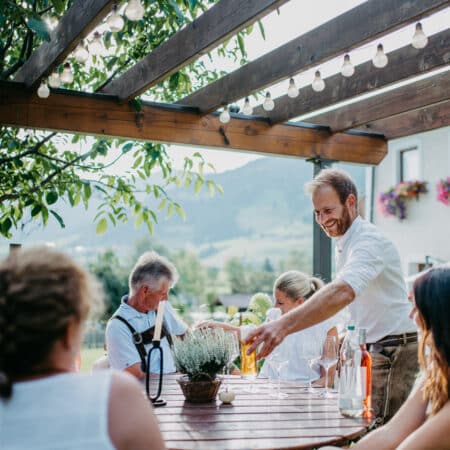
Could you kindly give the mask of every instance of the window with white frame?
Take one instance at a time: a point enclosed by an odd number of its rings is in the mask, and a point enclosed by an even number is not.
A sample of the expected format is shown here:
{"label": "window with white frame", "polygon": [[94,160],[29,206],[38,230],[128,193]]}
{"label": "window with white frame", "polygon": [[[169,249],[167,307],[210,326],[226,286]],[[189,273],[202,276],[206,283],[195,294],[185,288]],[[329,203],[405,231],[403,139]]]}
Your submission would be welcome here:
{"label": "window with white frame", "polygon": [[420,179],[420,156],[418,147],[411,147],[399,151],[399,181],[411,181]]}
{"label": "window with white frame", "polygon": [[408,181],[423,180],[423,161],[422,144],[421,139],[408,137],[408,138],[399,139],[394,142],[390,148],[390,152],[392,152],[394,157],[394,163],[392,166],[393,170],[392,175],[392,184],[396,184],[402,181]]}

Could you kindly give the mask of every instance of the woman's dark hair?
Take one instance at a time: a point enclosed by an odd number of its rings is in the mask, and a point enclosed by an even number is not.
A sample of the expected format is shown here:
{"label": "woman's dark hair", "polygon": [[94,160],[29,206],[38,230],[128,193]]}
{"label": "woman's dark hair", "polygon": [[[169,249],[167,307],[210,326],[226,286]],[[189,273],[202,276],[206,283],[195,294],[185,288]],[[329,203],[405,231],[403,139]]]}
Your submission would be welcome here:
{"label": "woman's dark hair", "polygon": [[16,378],[26,376],[45,366],[48,357],[56,341],[64,336],[70,321],[82,322],[86,319],[92,302],[100,303],[102,299],[97,285],[87,273],[67,255],[46,247],[38,247],[16,252],[0,263],[0,398],[9,398],[12,393],[12,384]]}
{"label": "woman's dark hair", "polygon": [[[432,268],[416,280],[413,287],[415,302],[423,328],[419,351],[419,358],[427,376],[424,390],[426,397],[431,400],[433,414],[440,410],[449,399],[449,386],[450,344],[450,267]],[[430,354],[426,354],[426,346],[430,347]]]}

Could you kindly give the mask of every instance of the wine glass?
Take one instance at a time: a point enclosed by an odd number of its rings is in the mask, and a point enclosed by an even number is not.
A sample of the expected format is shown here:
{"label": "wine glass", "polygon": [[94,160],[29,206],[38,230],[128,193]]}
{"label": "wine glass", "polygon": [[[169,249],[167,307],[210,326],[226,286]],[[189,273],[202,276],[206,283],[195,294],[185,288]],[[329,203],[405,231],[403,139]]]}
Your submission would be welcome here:
{"label": "wine glass", "polygon": [[232,331],[226,333],[227,340],[228,354],[228,359],[223,369],[223,387],[226,392],[228,388],[225,376],[229,373],[229,369],[232,365],[234,361],[239,355],[240,352],[238,339],[236,333]]}
{"label": "wine glass", "polygon": [[285,398],[289,395],[280,391],[281,379],[281,373],[284,368],[288,365],[289,361],[287,357],[280,351],[275,350],[268,356],[267,360],[269,364],[274,370],[276,374],[277,378],[277,387],[276,394],[272,396],[280,399]]}
{"label": "wine glass", "polygon": [[325,391],[322,397],[331,397],[330,392],[328,386],[328,375],[329,369],[333,366],[337,364],[338,358],[338,347],[337,340],[336,336],[327,336],[323,345],[322,354],[320,358],[317,362],[324,368],[325,372]]}
{"label": "wine glass", "polygon": [[320,359],[322,354],[323,342],[321,339],[309,338],[311,339],[305,339],[300,342],[299,351],[299,357],[307,361],[308,367],[308,387],[304,390],[311,393],[316,392],[312,386],[312,380],[314,372],[314,367],[316,367]]}

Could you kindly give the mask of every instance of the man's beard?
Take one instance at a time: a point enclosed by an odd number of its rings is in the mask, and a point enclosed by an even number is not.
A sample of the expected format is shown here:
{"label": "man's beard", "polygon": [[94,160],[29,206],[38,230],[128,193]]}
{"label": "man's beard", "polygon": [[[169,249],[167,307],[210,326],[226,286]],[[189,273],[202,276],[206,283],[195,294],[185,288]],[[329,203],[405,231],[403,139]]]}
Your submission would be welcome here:
{"label": "man's beard", "polygon": [[333,235],[330,235],[328,229],[327,231],[326,227],[322,227],[326,234],[330,237],[336,237],[344,235],[346,231],[350,228],[352,221],[349,210],[345,205],[343,211],[343,212],[340,218],[336,220],[334,225],[332,226],[336,228],[336,232],[333,231]]}

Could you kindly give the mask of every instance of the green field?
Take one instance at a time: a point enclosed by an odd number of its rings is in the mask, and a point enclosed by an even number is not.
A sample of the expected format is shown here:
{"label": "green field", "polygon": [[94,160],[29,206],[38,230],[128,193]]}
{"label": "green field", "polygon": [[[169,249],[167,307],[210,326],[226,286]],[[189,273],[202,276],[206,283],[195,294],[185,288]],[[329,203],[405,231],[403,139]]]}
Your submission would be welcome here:
{"label": "green field", "polygon": [[100,357],[104,355],[104,351],[103,348],[91,348],[83,347],[81,351],[81,367],[80,371],[83,372],[90,372],[92,367],[93,362]]}

